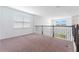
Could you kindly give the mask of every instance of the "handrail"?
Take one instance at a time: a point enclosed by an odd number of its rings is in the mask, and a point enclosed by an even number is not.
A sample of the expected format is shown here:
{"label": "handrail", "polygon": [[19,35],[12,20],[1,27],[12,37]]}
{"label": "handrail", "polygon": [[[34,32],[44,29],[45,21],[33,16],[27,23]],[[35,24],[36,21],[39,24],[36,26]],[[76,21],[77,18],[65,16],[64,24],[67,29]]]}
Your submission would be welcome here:
{"label": "handrail", "polygon": [[[72,31],[67,29],[67,31],[71,31],[70,32],[70,33],[73,32],[70,36],[72,35],[74,38],[75,40],[76,35],[74,35],[75,31],[74,33],[73,31],[75,30],[74,26],[75,27],[74,25],[68,26],[61,26],[49,25],[37,25],[34,27],[39,28],[40,26],[42,35],[44,34],[44,27],[51,27],[52,29],[52,37],[55,37],[55,31],[56,29],[54,28],[59,27],[65,27],[69,28],[67,27],[71,28]],[[61,31],[62,31],[62,30],[61,29]],[[70,39],[71,39],[72,38],[70,38]]]}
{"label": "handrail", "polygon": [[47,25],[37,25],[34,27],[43,27],[41,26],[46,27],[53,27],[53,26],[56,27],[72,27],[74,25],[68,26],[59,26],[51,25],[51,26]]}

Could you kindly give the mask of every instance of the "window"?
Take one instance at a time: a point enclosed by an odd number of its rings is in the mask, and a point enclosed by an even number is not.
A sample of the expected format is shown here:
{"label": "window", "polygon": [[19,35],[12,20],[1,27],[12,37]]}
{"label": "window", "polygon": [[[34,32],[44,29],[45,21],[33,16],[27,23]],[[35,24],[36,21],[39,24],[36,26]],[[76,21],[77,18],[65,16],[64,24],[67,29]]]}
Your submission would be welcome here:
{"label": "window", "polygon": [[55,32],[55,37],[57,38],[66,39],[67,35],[66,37],[67,32],[66,34],[67,27],[63,27],[61,26],[66,26],[66,18],[59,18],[61,19],[56,19],[55,18],[54,23],[56,27],[54,27],[54,32],[55,30],[54,34]]}
{"label": "window", "polygon": [[65,26],[66,24],[66,19],[56,19],[55,21],[55,25],[58,26]]}
{"label": "window", "polygon": [[32,21],[29,17],[19,16],[17,17],[15,17],[14,22],[14,28],[27,28],[31,27],[31,21]]}

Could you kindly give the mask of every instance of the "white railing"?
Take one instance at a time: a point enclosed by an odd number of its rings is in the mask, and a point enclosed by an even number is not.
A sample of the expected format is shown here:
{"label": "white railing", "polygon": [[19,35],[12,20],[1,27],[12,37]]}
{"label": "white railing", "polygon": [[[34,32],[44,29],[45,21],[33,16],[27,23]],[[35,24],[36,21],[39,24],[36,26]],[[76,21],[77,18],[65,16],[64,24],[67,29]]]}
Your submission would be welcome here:
{"label": "white railing", "polygon": [[60,39],[73,41],[74,39],[72,33],[72,26],[50,26],[42,25],[38,25],[40,26],[35,26],[35,32],[38,33],[43,34],[41,35],[46,35],[52,37],[59,38]]}

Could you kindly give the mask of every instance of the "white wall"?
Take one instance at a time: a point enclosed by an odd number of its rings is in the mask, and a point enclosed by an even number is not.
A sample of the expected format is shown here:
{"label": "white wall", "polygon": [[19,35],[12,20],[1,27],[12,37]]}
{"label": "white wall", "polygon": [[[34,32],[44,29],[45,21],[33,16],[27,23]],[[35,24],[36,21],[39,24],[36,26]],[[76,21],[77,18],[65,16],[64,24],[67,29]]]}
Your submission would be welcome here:
{"label": "white wall", "polygon": [[[33,15],[30,15],[32,14],[22,12],[8,7],[0,7],[0,39],[12,37],[25,34],[32,33],[33,33]],[[32,27],[30,28],[13,28],[14,22],[14,18],[16,18],[18,16],[26,16],[27,18],[27,15],[30,16],[32,23],[31,22]]]}
{"label": "white wall", "polygon": [[3,17],[2,16],[2,8],[0,8],[0,39],[2,35],[1,36],[2,30],[2,26],[3,28],[2,22],[1,22]]}
{"label": "white wall", "polygon": [[76,25],[77,24],[79,24],[79,15],[75,15],[77,16],[72,16],[72,23]]}
{"label": "white wall", "polygon": [[39,16],[35,16],[35,17],[34,21],[35,20],[34,24],[37,25],[51,25],[51,19],[49,19],[45,17]]}

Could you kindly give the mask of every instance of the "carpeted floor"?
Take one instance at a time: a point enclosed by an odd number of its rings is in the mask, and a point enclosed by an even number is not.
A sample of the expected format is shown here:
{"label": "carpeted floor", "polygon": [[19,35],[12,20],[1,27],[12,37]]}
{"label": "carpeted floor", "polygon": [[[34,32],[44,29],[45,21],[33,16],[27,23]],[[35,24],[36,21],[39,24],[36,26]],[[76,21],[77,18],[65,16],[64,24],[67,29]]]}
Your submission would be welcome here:
{"label": "carpeted floor", "polygon": [[50,51],[55,52],[70,52],[74,51],[73,43],[69,41],[62,40],[54,38],[53,39],[49,37],[38,34],[32,33],[33,34],[24,35],[11,38],[7,38],[7,39],[0,40],[0,51],[3,52],[52,52]]}

